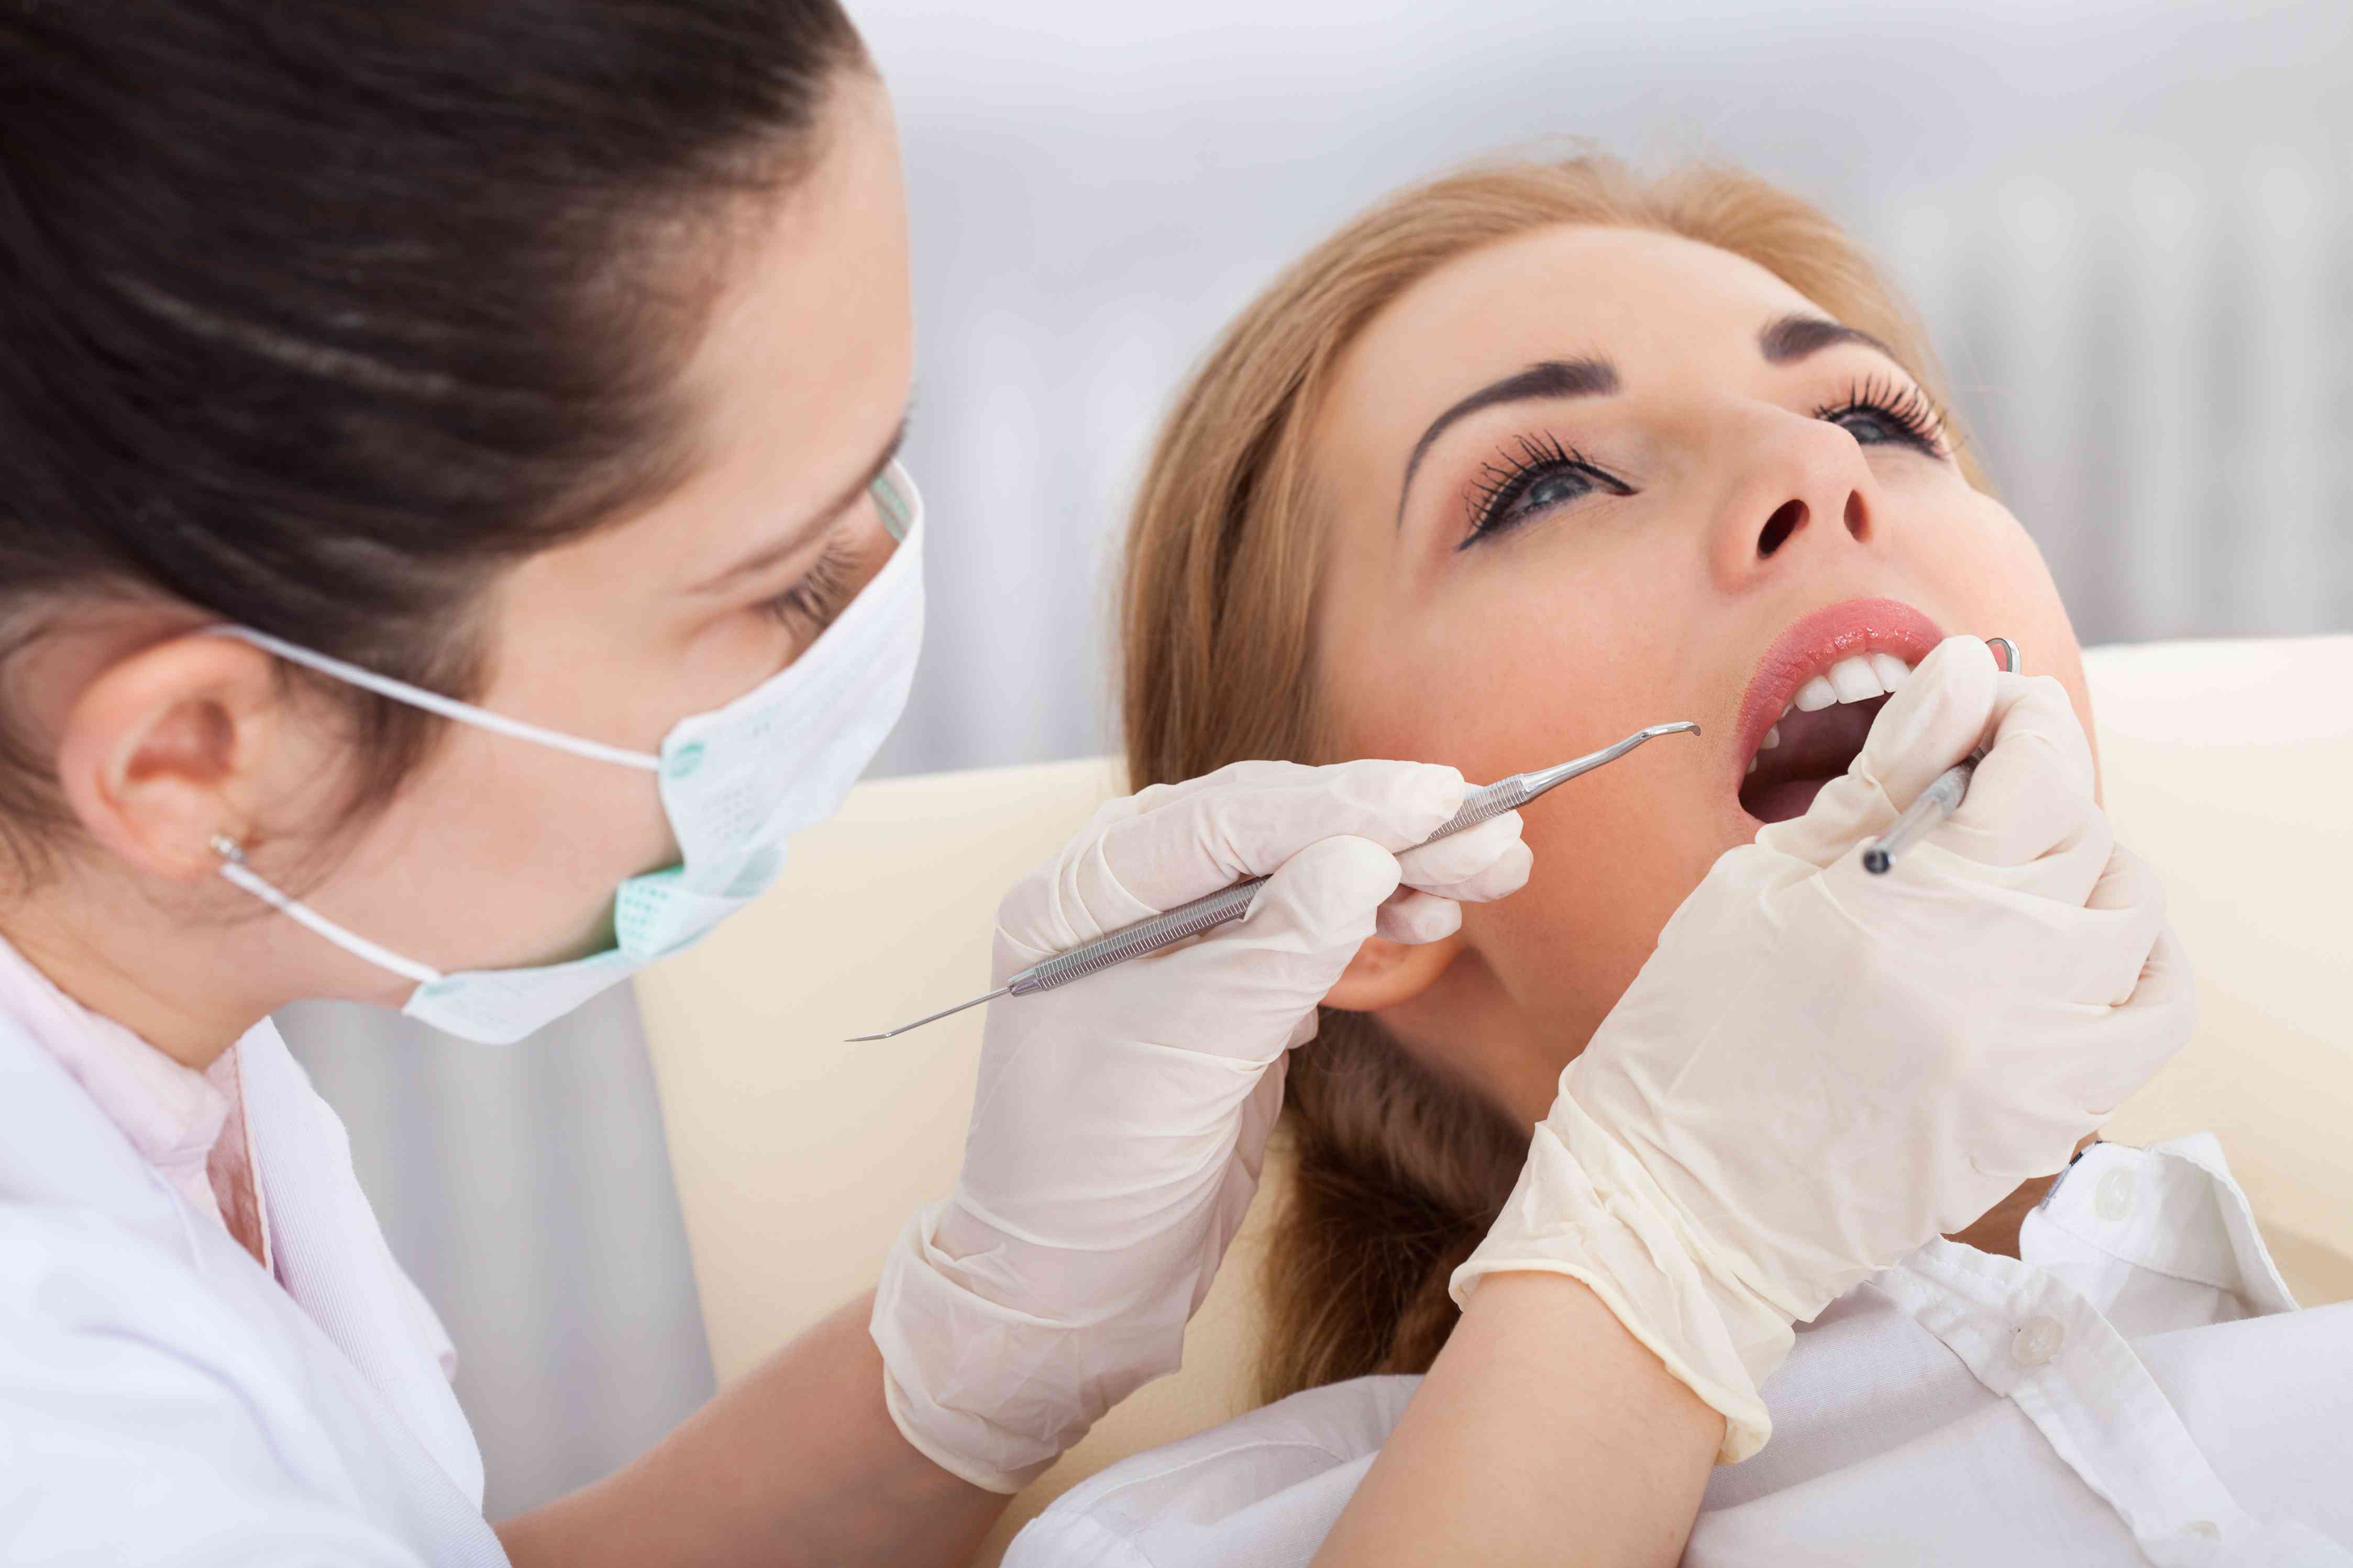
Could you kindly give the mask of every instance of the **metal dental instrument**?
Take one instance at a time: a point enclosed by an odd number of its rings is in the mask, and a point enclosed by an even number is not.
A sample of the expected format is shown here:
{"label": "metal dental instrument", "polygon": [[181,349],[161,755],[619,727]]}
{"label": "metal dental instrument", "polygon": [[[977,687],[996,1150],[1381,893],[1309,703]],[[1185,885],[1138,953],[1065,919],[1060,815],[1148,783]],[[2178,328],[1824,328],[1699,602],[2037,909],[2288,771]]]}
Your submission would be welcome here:
{"label": "metal dental instrument", "polygon": [[[882,1033],[853,1037],[848,1044],[889,1039],[937,1020],[997,999],[1045,992],[1135,958],[1154,953],[1215,927],[1242,918],[1268,878],[1257,876],[1023,969],[996,991]],[[1567,781],[1619,759],[1654,737],[1681,732],[1699,733],[1697,722],[1677,721],[1645,728],[1609,746],[1554,767],[1520,773],[1468,793],[1459,813],[1421,843],[1434,843],[1528,804]]]}
{"label": "metal dental instrument", "polygon": [[[1866,871],[1881,876],[1891,870],[1894,857],[1947,818],[1965,798],[1977,764],[1984,759],[1985,750],[1982,746],[1960,763],[1940,773],[1882,836],[1863,847],[1862,860]],[[2018,645],[2005,637],[1986,639],[2002,659],[2006,673],[2018,673],[2021,662]]]}

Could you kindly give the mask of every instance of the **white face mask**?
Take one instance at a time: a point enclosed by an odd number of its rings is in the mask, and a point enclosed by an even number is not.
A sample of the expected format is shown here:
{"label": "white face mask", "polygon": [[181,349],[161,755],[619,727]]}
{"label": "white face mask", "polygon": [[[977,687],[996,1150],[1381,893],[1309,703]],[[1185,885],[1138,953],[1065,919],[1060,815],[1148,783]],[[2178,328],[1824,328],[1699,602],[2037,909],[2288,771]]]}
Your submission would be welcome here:
{"label": "white face mask", "polygon": [[683,720],[666,736],[658,755],[606,746],[491,713],[240,627],[216,628],[312,669],[456,721],[592,759],[656,773],[663,808],[682,853],[681,864],[621,882],[614,904],[615,949],[576,962],[536,967],[442,973],[349,931],[254,874],[234,841],[216,839],[223,877],[348,952],[417,983],[403,1012],[457,1036],[494,1045],[519,1041],[654,960],[691,945],[772,885],[782,867],[786,838],[835,813],[904,710],[920,647],[923,618],[922,502],[908,474],[895,463],[872,491],[898,543],[892,557],[830,627],[791,666],[725,708]]}

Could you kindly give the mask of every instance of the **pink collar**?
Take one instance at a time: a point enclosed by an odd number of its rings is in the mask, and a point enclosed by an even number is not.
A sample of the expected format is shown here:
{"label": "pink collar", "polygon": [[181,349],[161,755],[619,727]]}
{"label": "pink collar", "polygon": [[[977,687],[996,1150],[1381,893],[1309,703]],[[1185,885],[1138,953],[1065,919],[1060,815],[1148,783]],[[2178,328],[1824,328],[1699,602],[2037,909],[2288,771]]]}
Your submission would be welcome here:
{"label": "pink collar", "polygon": [[216,1223],[225,1223],[208,1168],[226,1127],[237,1122],[234,1165],[239,1198],[252,1202],[237,1051],[232,1047],[202,1074],[181,1065],[128,1029],[83,1007],[66,994],[5,940],[0,938],[0,1009],[53,1055],[140,1154],[190,1205]]}

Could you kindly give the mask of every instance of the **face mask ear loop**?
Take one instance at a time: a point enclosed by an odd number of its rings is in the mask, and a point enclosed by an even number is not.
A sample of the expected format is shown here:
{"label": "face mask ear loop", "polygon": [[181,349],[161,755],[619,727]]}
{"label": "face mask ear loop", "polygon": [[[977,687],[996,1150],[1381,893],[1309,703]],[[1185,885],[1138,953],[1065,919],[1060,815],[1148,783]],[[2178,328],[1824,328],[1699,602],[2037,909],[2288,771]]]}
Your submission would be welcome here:
{"label": "face mask ear loop", "polygon": [[248,868],[241,845],[226,835],[214,835],[209,846],[220,858],[219,873],[225,879],[349,953],[418,984],[431,984],[444,978],[439,972],[394,952],[337,925],[275,887]]}
{"label": "face mask ear loop", "polygon": [[663,764],[659,755],[603,744],[503,716],[385,676],[247,627],[223,624],[204,628],[206,634],[240,639],[278,657],[350,684],[454,721],[578,756],[649,772],[659,772]]}

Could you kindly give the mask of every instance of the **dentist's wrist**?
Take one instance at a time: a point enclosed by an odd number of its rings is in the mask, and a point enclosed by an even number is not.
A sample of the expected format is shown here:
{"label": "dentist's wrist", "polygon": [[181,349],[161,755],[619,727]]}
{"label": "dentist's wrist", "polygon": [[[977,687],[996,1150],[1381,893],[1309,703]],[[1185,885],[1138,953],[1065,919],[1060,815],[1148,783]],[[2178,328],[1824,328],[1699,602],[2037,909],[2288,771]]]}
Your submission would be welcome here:
{"label": "dentist's wrist", "polygon": [[1692,1236],[1636,1163],[1565,1096],[1546,1122],[1538,1125],[1519,1182],[1486,1238],[1452,1277],[1449,1289],[1459,1306],[1466,1306],[1482,1278],[1498,1273],[1551,1273],[1581,1282],[1670,1373],[1725,1420],[1718,1463],[1739,1462],[1765,1446],[1772,1426],[1758,1387],[1793,1345],[1790,1312],[1753,1289],[1704,1241]]}
{"label": "dentist's wrist", "polygon": [[929,1205],[911,1217],[885,1259],[869,1329],[883,1360],[885,1406],[906,1441],[944,1469],[986,1490],[1018,1493],[1082,1436],[1099,1413],[1056,1391],[1051,1379],[1016,1373],[1043,1346],[1052,1346],[1068,1330],[971,1288],[955,1258],[936,1246],[934,1232],[946,1204]]}
{"label": "dentist's wrist", "polygon": [[1147,1247],[1123,1256],[1059,1248],[997,1226],[953,1197],[917,1211],[886,1257],[870,1327],[884,1363],[886,1405],[908,1442],[953,1474],[988,1490],[1018,1492],[1082,1437],[1108,1409],[1143,1384],[1178,1369],[1191,1297],[1155,1282]]}

